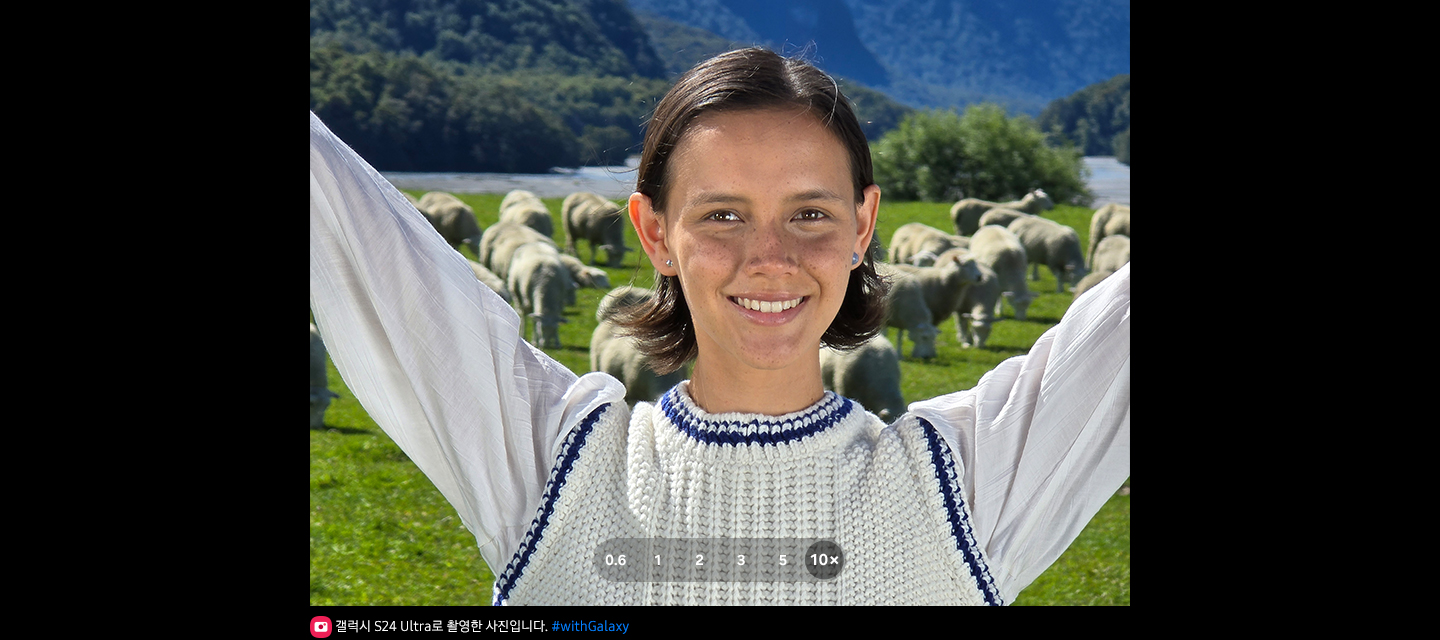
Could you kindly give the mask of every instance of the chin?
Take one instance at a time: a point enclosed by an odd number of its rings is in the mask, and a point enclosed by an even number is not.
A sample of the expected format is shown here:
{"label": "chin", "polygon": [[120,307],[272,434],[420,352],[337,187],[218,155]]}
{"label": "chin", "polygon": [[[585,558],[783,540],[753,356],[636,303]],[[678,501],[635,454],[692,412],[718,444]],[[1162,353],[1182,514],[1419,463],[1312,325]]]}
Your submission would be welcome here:
{"label": "chin", "polygon": [[747,365],[755,369],[768,371],[783,370],[796,364],[801,358],[807,354],[814,357],[818,366],[818,347],[812,350],[798,349],[794,348],[794,342],[786,342],[780,345],[759,346],[749,350],[744,360]]}

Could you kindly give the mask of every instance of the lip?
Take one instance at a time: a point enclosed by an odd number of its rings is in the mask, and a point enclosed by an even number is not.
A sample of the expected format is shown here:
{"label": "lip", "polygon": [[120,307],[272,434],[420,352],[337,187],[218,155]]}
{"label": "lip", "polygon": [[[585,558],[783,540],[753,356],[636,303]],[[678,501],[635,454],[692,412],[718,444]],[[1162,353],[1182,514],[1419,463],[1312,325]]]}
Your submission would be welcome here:
{"label": "lip", "polygon": [[[733,309],[753,323],[765,326],[773,326],[785,324],[792,320],[808,307],[812,296],[802,296],[782,293],[780,294],[751,294],[726,296],[727,301]],[[735,299],[742,298],[756,301],[769,302],[781,302],[798,298],[801,300],[797,305],[784,311],[767,313],[750,309],[739,304]]]}

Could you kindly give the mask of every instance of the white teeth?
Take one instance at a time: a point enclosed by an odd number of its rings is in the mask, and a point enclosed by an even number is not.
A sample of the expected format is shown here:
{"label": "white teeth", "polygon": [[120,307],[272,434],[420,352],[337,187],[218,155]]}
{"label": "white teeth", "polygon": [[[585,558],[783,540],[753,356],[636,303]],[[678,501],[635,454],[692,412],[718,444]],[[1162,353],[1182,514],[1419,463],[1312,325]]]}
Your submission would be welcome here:
{"label": "white teeth", "polygon": [[746,308],[763,313],[776,313],[796,307],[803,301],[803,297],[785,301],[760,301],[741,298],[732,298],[740,305]]}

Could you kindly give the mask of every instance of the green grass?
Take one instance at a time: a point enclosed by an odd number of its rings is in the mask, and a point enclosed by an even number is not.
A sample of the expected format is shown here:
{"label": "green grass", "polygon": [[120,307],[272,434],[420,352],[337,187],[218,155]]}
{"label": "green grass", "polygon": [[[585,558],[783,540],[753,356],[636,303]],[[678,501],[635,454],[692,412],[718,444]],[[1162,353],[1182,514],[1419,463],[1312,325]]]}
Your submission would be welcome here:
{"label": "green grass", "polygon": [[[311,494],[310,601],[312,605],[384,604],[488,605],[494,577],[479,555],[475,539],[460,523],[455,511],[421,472],[366,414],[330,364],[329,387],[340,394],[326,413],[327,430],[311,432]],[[1014,320],[1012,308],[995,324],[985,349],[962,349],[957,342],[953,320],[945,322],[936,343],[938,356],[930,361],[901,358],[902,391],[909,402],[974,387],[982,375],[1010,356],[1024,355],[1044,331],[1058,322],[1073,299],[1070,293],[1057,293],[1053,274],[1041,266],[1041,280],[1029,284],[1040,295],[1031,305],[1025,322]],[[1016,599],[1015,605],[1129,605],[1129,480],[1122,495],[1113,496],[1060,558]],[[579,375],[589,371],[588,345],[595,326],[594,310],[605,292],[582,288],[561,329],[562,348],[544,351]],[[919,221],[950,232],[949,203],[882,202],[878,230],[885,246],[897,227]],[[606,268],[613,285],[652,286],[654,272],[631,227],[626,225],[628,251],[622,268]],[[1075,228],[1086,247],[1091,209],[1061,205],[1044,216]],[[483,227],[496,223],[502,195],[457,195],[475,210]],[[559,217],[561,199],[543,199],[553,215],[556,241],[563,246],[564,232]],[[589,245],[581,242],[579,256],[589,263]]]}

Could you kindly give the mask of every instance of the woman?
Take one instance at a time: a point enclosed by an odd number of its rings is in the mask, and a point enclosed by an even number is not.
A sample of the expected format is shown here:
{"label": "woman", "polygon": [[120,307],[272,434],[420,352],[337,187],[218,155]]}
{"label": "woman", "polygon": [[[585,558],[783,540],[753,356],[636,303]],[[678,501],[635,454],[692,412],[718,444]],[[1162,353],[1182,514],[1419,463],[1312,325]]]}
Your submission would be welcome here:
{"label": "woman", "polygon": [[629,216],[658,275],[657,296],[624,322],[660,367],[674,369],[693,356],[694,374],[655,403],[628,408],[619,381],[599,372],[577,377],[520,339],[520,321],[505,303],[478,283],[464,261],[386,181],[311,116],[311,304],[336,366],[365,408],[452,502],[496,573],[496,603],[587,604],[792,603],[821,604],[1005,604],[1055,560],[1129,473],[1129,267],[1081,298],[1027,355],[1002,362],[972,389],[913,404],[909,413],[888,427],[857,404],[822,390],[819,346],[856,346],[877,332],[884,318],[883,288],[867,253],[880,198],[859,124],[832,79],[810,66],[757,48],[719,55],[689,71],[661,101],[649,126]]}

